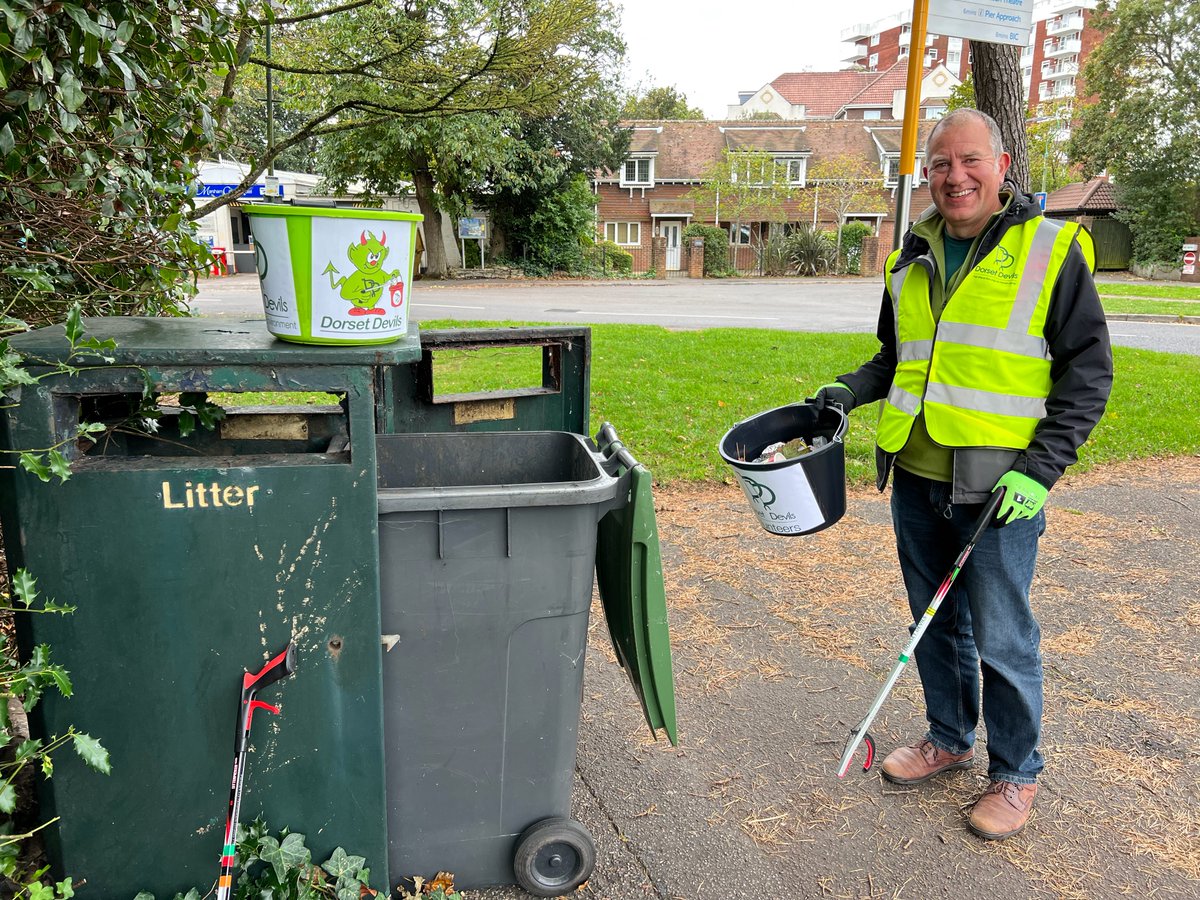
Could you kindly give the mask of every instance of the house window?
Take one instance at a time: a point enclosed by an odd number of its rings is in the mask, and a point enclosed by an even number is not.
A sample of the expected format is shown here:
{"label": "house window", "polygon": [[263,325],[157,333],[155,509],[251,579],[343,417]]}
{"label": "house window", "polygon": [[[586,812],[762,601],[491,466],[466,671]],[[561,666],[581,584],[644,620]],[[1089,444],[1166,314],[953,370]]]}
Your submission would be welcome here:
{"label": "house window", "polygon": [[876,33],[871,35],[870,40],[870,46],[877,46],[880,42],[880,34]]}
{"label": "house window", "polygon": [[730,244],[745,246],[750,244],[751,225],[747,224],[738,225],[730,224],[729,226]]}
{"label": "house window", "polygon": [[878,109],[867,109],[863,111],[863,116],[864,120],[880,120],[882,116],[882,111]]}
{"label": "house window", "polygon": [[[893,156],[885,158],[884,179],[885,187],[895,187],[899,185],[900,167],[900,160],[898,156]],[[912,183],[914,187],[920,184],[925,180],[920,176],[924,165],[922,154],[916,156]]]}
{"label": "house window", "polygon": [[652,160],[648,158],[626,160],[622,169],[621,186],[643,186],[652,184],[653,169]]}
{"label": "house window", "polygon": [[640,222],[605,222],[605,239],[622,246],[640,246]]}
{"label": "house window", "polygon": [[889,157],[885,159],[884,180],[885,187],[894,187],[898,185],[899,179],[900,162],[898,157]]}
{"label": "house window", "polygon": [[929,66],[936,64],[938,57],[938,52],[937,48],[931,48],[927,50],[926,59],[926,65]]}
{"label": "house window", "polygon": [[869,68],[874,69],[878,66],[878,53],[874,53],[869,56],[868,63]]}
{"label": "house window", "polygon": [[788,159],[779,161],[781,164],[786,166],[786,178],[788,183],[792,185],[804,186],[806,179],[806,160],[802,159]]}

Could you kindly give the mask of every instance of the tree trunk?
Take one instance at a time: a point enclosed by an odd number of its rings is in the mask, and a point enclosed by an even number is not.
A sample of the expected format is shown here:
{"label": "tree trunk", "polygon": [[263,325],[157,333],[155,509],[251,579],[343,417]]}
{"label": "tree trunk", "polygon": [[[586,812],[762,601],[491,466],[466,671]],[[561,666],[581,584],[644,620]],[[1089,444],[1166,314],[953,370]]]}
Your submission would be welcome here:
{"label": "tree trunk", "polygon": [[412,160],[413,183],[419,208],[424,218],[425,249],[426,255],[426,273],[427,277],[444,278],[449,273],[444,242],[443,217],[436,201],[434,181],[428,157],[423,154],[415,154]]}
{"label": "tree trunk", "polygon": [[1025,126],[1026,110],[1019,59],[1019,47],[972,41],[971,48],[973,55],[972,71],[977,108],[993,117],[998,123],[1005,148],[1010,155],[1012,162],[1007,177],[1023,191],[1028,191],[1030,173]]}

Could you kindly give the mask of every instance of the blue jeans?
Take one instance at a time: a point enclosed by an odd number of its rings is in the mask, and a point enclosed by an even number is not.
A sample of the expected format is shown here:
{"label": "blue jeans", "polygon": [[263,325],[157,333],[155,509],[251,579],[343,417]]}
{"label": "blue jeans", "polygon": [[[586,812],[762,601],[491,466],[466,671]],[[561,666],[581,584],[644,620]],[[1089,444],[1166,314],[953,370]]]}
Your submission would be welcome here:
{"label": "blue jeans", "polygon": [[[924,691],[929,725],[928,740],[944,751],[960,755],[973,746],[980,708],[980,673],[982,677],[983,714],[988,736],[988,777],[1023,784],[1033,784],[1044,767],[1039,745],[1043,700],[1042,663],[1039,648],[1040,630],[1028,602],[1040,537],[1046,527],[1043,511],[1034,517],[984,531],[917,647],[915,656]],[[983,505],[951,505],[949,483],[929,480],[896,467],[891,504],[899,557],[914,623],[923,615],[959,553],[966,544]]]}

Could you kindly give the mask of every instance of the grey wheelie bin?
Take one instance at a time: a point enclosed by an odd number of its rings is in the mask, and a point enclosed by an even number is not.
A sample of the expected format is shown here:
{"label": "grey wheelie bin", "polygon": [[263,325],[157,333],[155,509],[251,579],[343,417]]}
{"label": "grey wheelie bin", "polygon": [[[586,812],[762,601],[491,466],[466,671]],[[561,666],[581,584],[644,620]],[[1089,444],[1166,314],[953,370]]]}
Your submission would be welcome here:
{"label": "grey wheelie bin", "polygon": [[436,335],[429,345],[462,348],[528,340],[556,346],[546,350],[547,389],[509,397],[461,395],[456,402],[506,410],[502,432],[495,422],[432,407],[432,393],[411,389],[430,381],[429,370],[391,374],[408,384],[409,405],[398,402],[397,421],[435,424],[443,430],[377,436],[381,626],[395,645],[383,661],[390,873],[394,878],[450,871],[462,889],[517,882],[535,896],[560,896],[586,880],[596,859],[592,836],[569,816],[588,624],[595,572],[617,655],[627,670],[652,730],[664,729],[675,742],[675,716],[661,567],[648,475],[606,425],[595,442],[568,430],[518,430],[522,425],[549,426],[587,422],[586,365],[571,366],[571,354],[588,355],[587,329],[562,330],[552,337],[543,329],[522,335],[508,330]]}

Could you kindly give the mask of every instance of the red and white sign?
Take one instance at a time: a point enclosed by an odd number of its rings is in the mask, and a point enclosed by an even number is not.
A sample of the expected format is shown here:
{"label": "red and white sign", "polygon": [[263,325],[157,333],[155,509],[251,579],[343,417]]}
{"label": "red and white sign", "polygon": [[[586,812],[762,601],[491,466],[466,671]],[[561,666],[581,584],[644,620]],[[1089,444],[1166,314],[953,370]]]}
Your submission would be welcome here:
{"label": "red and white sign", "polygon": [[1186,251],[1183,255],[1183,263],[1185,267],[1195,266],[1197,255],[1195,251]]}

